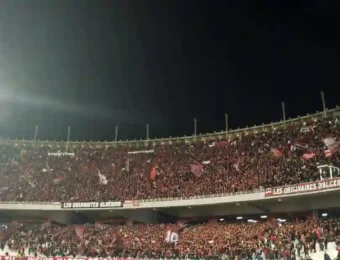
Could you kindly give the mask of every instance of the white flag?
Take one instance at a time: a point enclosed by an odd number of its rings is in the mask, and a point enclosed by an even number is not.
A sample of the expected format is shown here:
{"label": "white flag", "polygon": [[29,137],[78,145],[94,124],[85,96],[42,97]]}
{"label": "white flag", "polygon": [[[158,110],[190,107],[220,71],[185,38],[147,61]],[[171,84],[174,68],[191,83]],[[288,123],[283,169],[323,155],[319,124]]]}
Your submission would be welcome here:
{"label": "white flag", "polygon": [[129,164],[129,158],[127,158],[125,168],[126,171],[129,172],[129,166],[130,162]]}
{"label": "white flag", "polygon": [[102,184],[106,185],[108,182],[106,176],[100,173],[100,171],[98,171],[99,180],[100,184]]}

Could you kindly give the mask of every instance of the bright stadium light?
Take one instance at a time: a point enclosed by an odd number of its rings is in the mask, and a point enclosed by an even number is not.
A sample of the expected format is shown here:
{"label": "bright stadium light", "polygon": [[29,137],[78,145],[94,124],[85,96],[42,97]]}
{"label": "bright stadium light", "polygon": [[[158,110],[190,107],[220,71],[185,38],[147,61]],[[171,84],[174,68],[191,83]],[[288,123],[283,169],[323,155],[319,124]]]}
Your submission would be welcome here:
{"label": "bright stadium light", "polygon": [[266,219],[268,217],[265,215],[263,215],[262,214],[261,219]]}
{"label": "bright stadium light", "polygon": [[322,213],[322,217],[327,217],[329,215],[326,213]]}
{"label": "bright stadium light", "polygon": [[239,220],[242,220],[243,218],[244,217],[240,216],[235,219]]}
{"label": "bright stadium light", "polygon": [[224,222],[224,218],[220,218],[221,223],[223,220]]}

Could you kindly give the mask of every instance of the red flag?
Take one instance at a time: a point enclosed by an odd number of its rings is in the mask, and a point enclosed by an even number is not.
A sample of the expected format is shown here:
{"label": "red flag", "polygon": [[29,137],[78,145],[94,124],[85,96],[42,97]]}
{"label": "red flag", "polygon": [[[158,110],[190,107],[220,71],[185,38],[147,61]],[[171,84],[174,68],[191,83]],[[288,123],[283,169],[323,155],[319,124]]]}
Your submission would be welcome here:
{"label": "red flag", "polygon": [[228,144],[229,146],[229,142],[227,141],[221,141],[217,143],[216,146],[216,147],[221,148],[223,148],[227,146]]}
{"label": "red flag", "polygon": [[271,150],[276,157],[282,157],[283,154],[282,153],[279,149],[275,148],[272,148]]}
{"label": "red flag", "polygon": [[196,177],[201,177],[201,176],[203,172],[203,166],[200,164],[196,163],[194,164],[190,164],[190,170],[195,176]]}
{"label": "red flag", "polygon": [[333,147],[330,149],[330,152],[333,154],[339,151],[340,151],[340,145]]}
{"label": "red flag", "polygon": [[154,180],[155,179],[157,174],[156,167],[157,166],[153,166],[150,172],[149,178],[151,179],[149,180]]}
{"label": "red flag", "polygon": [[316,154],[313,152],[309,153],[307,153],[303,154],[302,159],[307,160],[314,158]]}
{"label": "red flag", "polygon": [[324,151],[325,157],[331,157],[333,155],[331,151],[330,150],[326,150]]}
{"label": "red flag", "polygon": [[337,147],[334,147],[330,149],[324,151],[325,157],[330,157],[335,153],[339,151],[340,151],[340,146],[335,146]]}
{"label": "red flag", "polygon": [[80,226],[76,226],[75,230],[76,232],[76,236],[77,234],[78,238],[83,239],[84,235],[85,228]]}
{"label": "red flag", "polygon": [[62,182],[63,178],[62,176],[58,176],[53,180],[53,184],[60,184]]}

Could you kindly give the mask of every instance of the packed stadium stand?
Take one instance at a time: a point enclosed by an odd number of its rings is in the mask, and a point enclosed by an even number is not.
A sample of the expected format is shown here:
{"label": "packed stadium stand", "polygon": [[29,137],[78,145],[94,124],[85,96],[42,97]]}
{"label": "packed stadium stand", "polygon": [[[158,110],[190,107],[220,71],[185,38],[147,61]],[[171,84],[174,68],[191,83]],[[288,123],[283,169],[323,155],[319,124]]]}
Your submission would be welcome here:
{"label": "packed stadium stand", "polygon": [[230,139],[207,138],[203,141],[178,143],[174,140],[170,143],[149,144],[153,147],[130,147],[121,145],[115,148],[104,143],[100,146],[74,146],[68,156],[59,151],[57,147],[50,148],[48,143],[43,146],[24,146],[19,142],[0,146],[1,182],[0,200],[5,201],[94,201],[144,199],[175,197],[189,197],[202,195],[238,192],[310,181],[320,178],[317,165],[338,165],[340,157],[338,141],[340,136],[339,118],[316,118],[287,125],[286,129],[276,128],[255,133],[241,131]]}
{"label": "packed stadium stand", "polygon": [[[126,142],[66,142],[0,140],[0,196],[2,215],[29,204],[39,214],[53,209],[57,212],[77,212],[82,209],[101,209],[111,213],[126,205],[143,207],[138,203],[145,202],[176,203],[185,200],[199,200],[206,198],[255,194],[263,199],[273,197],[276,204],[281,202],[281,195],[303,195],[304,201],[318,191],[326,192],[340,188],[340,132],[339,109],[329,110],[326,118],[323,113],[269,125],[192,137]],[[71,257],[133,258],[240,259],[321,259],[338,257],[337,245],[340,241],[340,221],[330,217],[319,218],[314,214],[301,218],[270,218],[257,216],[257,220],[237,218],[230,222],[221,218],[217,221],[190,221],[169,219],[162,224],[137,224],[131,223],[109,224],[97,223],[87,224],[85,220],[77,225],[67,225],[50,221],[37,223],[3,222],[0,228],[1,255],[43,256],[48,257],[64,256]],[[136,210],[130,210],[131,215],[141,213]],[[235,207],[242,205],[237,202]]]}
{"label": "packed stadium stand", "polygon": [[24,255],[30,255],[51,257],[58,256],[78,256],[95,257],[146,258],[150,259],[169,258],[212,259],[227,258],[238,256],[243,259],[247,259],[262,257],[266,259],[279,259],[283,258],[290,259],[295,255],[302,258],[307,258],[319,252],[323,253],[328,252],[333,257],[337,256],[335,248],[340,238],[340,222],[333,220],[323,220],[321,221],[313,221],[286,223],[267,222],[259,223],[246,223],[229,224],[213,223],[194,225],[166,225],[162,224],[152,225],[117,226],[95,225],[71,226],[35,225],[19,224],[2,227],[2,250],[8,252]]}

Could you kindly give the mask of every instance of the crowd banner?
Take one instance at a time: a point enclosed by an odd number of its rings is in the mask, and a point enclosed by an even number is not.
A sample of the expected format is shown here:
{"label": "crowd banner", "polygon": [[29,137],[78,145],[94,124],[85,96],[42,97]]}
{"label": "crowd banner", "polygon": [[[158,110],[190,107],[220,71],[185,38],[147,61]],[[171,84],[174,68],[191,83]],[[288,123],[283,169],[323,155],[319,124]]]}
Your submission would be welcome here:
{"label": "crowd banner", "polygon": [[66,209],[69,208],[118,208],[123,207],[123,202],[121,201],[108,201],[104,202],[63,202],[61,205],[61,207]]}
{"label": "crowd banner", "polygon": [[29,256],[1,256],[1,260],[134,260],[134,258],[88,258],[82,257],[78,258],[68,257],[39,257]]}
{"label": "crowd banner", "polygon": [[145,150],[133,151],[129,151],[128,154],[139,154],[143,153],[146,154],[150,153],[154,153],[154,149],[149,149],[151,150]]}
{"label": "crowd banner", "polygon": [[265,197],[270,197],[295,194],[311,193],[309,192],[321,191],[340,188],[340,178],[333,178],[331,179],[326,179],[318,181],[312,182],[303,183],[291,185],[282,186],[270,188],[265,189]]}
{"label": "crowd banner", "polygon": [[64,152],[57,152],[55,153],[48,153],[48,156],[55,156],[59,157],[64,156],[68,156],[72,157],[76,154],[72,153]]}

